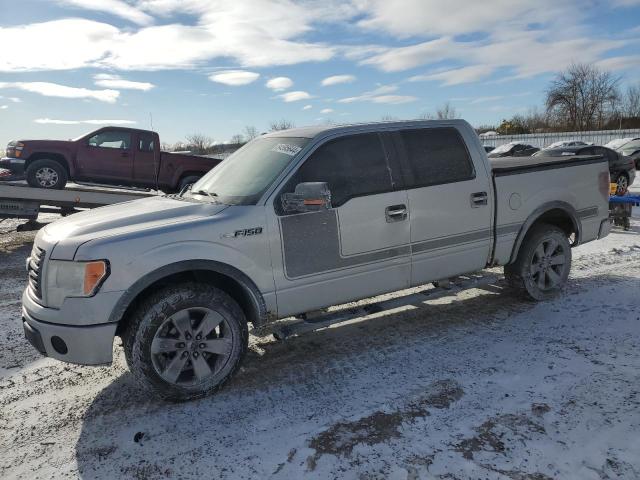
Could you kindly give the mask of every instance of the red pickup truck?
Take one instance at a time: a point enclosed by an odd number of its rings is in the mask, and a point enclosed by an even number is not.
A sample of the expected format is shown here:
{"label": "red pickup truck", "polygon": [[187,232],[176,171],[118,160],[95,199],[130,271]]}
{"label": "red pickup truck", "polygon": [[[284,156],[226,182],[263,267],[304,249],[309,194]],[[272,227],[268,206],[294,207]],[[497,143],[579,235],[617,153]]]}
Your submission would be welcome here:
{"label": "red pickup truck", "polygon": [[33,187],[52,189],[63,189],[68,180],[74,181],[158,189],[169,193],[178,191],[188,184],[193,183],[221,161],[201,156],[161,152],[158,133],[151,131],[117,127],[105,127],[69,141],[42,140],[29,140],[13,141],[8,144],[5,158],[0,159],[0,168],[6,168],[16,175],[24,174],[29,185]]}

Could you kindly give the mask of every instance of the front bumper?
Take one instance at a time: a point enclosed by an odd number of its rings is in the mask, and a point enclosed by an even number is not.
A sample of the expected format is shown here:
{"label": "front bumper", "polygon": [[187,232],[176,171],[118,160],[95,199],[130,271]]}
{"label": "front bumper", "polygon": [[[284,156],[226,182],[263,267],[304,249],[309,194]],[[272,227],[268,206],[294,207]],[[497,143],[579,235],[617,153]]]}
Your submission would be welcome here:
{"label": "front bumper", "polygon": [[76,326],[46,323],[31,317],[24,307],[21,314],[26,338],[39,352],[46,356],[70,363],[89,365],[107,364],[112,362],[112,355],[113,341],[117,327],[117,323],[102,324],[90,326]]}
{"label": "front bumper", "polygon": [[8,157],[0,158],[0,168],[7,169],[15,175],[23,175],[25,170],[25,159]]}

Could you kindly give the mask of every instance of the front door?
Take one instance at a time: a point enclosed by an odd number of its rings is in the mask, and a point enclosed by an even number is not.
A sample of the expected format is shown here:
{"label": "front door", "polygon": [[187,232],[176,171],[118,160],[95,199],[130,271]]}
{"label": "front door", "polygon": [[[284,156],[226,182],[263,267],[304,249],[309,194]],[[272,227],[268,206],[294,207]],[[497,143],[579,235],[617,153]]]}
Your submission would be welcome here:
{"label": "front door", "polygon": [[133,153],[131,148],[132,140],[132,135],[130,131],[115,129],[103,129],[94,134],[85,141],[81,141],[78,149],[77,160],[80,178],[89,181],[113,183],[121,181],[127,183],[131,181],[133,172]]}
{"label": "front door", "polygon": [[[330,140],[315,149],[276,195],[273,205],[273,222],[272,249],[279,316],[285,316],[405,288],[409,285],[410,262],[408,197],[398,182],[398,173],[383,146],[380,135],[376,133],[364,133]],[[297,184],[306,182],[327,182],[332,196],[331,208],[303,213],[286,214],[281,208],[280,197],[283,193],[293,192]]]}
{"label": "front door", "polygon": [[488,260],[491,246],[492,198],[489,177],[479,152],[469,152],[465,144],[474,145],[478,140],[471,138],[463,139],[463,135],[475,134],[458,130],[452,126],[401,130],[394,135],[395,142],[401,152],[404,170],[407,174],[406,183],[411,214],[412,269],[411,284],[417,285],[484,268]]}

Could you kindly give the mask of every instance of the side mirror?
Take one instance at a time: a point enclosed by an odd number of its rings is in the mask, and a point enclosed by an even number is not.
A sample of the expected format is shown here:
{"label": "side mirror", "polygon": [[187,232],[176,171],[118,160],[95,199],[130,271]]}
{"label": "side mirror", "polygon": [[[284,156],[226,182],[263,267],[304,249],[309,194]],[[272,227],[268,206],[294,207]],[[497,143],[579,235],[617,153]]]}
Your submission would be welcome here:
{"label": "side mirror", "polygon": [[281,196],[282,208],[285,213],[302,213],[331,208],[331,194],[327,182],[306,182],[296,185],[294,193],[285,193]]}

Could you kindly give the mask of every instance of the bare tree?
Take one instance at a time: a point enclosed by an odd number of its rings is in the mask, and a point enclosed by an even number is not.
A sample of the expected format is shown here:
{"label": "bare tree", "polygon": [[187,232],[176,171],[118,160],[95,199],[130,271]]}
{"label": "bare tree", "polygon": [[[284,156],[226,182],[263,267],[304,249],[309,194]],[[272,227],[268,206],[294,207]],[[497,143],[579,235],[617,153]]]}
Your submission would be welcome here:
{"label": "bare tree", "polygon": [[214,144],[214,140],[212,138],[202,134],[191,134],[186,137],[187,148],[194,153],[199,154],[204,154],[209,153]]}
{"label": "bare tree", "polygon": [[455,107],[452,106],[450,102],[445,102],[442,106],[437,109],[436,112],[437,119],[443,120],[456,118],[456,112]]}
{"label": "bare tree", "polygon": [[240,145],[244,143],[245,143],[244,138],[242,134],[236,134],[232,136],[229,142],[230,144],[235,145]]}
{"label": "bare tree", "polygon": [[633,118],[640,117],[640,82],[639,84],[628,87],[626,92],[622,101],[622,113],[625,117],[629,118]]}
{"label": "bare tree", "polygon": [[422,112],[417,118],[420,120],[433,120],[435,119],[435,115],[433,113],[429,112]]}
{"label": "bare tree", "polygon": [[610,72],[600,70],[597,66],[586,64],[573,64],[566,71],[558,74],[551,84],[546,93],[546,104],[547,112],[553,116],[565,126],[578,131],[588,130],[603,125],[611,114],[619,97],[618,88],[619,78],[613,76]]}
{"label": "bare tree", "polygon": [[247,142],[251,141],[259,135],[257,128],[254,126],[245,126],[244,131],[244,136]]}
{"label": "bare tree", "polygon": [[381,116],[381,121],[385,122],[388,121],[397,121],[400,119],[397,117],[389,114],[385,114]]}
{"label": "bare tree", "polygon": [[272,121],[270,124],[270,130],[273,131],[277,131],[289,129],[294,127],[295,126],[293,122],[285,119],[282,119],[278,121]]}

